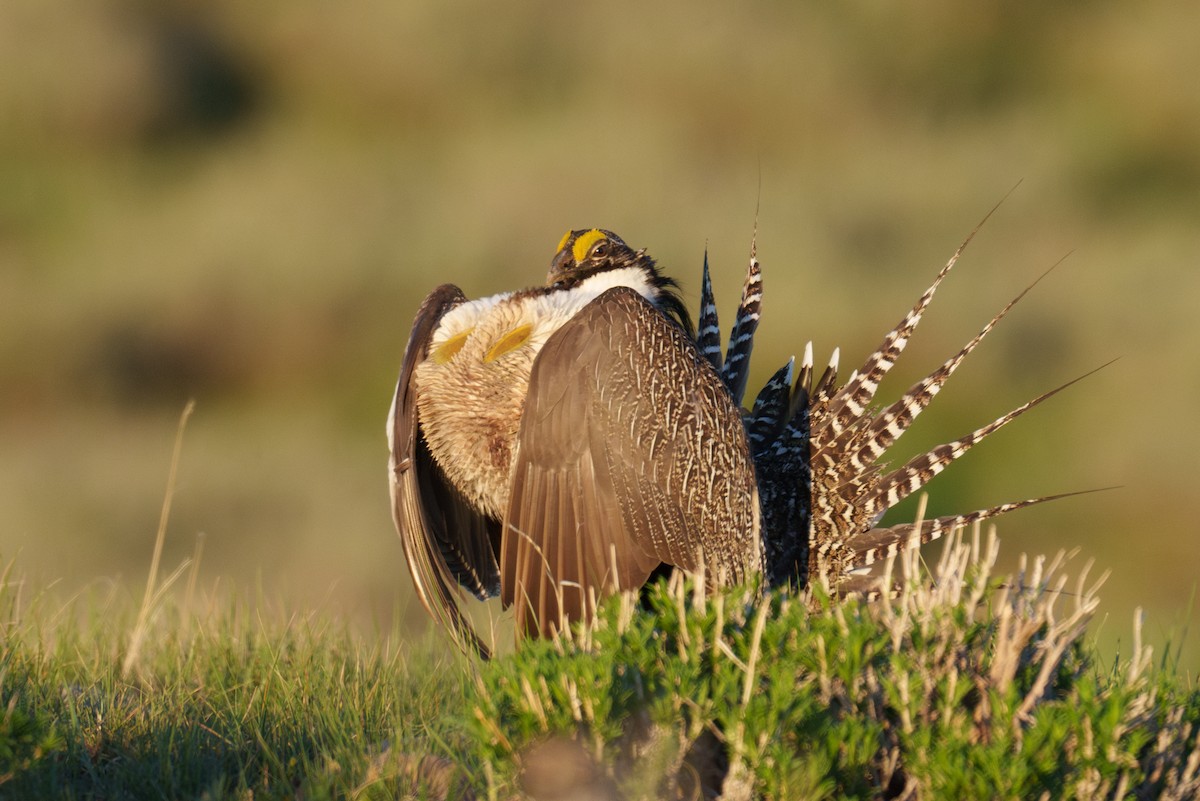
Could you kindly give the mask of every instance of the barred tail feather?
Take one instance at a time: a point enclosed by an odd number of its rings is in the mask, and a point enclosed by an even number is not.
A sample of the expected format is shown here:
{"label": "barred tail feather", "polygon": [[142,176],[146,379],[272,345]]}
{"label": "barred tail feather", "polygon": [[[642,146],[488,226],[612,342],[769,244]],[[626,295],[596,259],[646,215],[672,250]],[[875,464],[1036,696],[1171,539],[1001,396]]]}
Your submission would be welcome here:
{"label": "barred tail feather", "polygon": [[803,407],[807,414],[812,393],[813,355],[812,341],[809,341],[806,345],[798,375],[793,386],[787,414],[787,419],[794,419]]}
{"label": "barred tail feather", "polygon": [[965,359],[1015,306],[1030,291],[1061,263],[1061,259],[1040,275],[998,312],[962,349],[929,375],[909,388],[903,396],[880,413],[873,419],[862,442],[849,458],[853,464],[863,467],[873,464],[892,444],[899,439],[912,423],[928,405]]}
{"label": "barred tail feather", "polygon": [[882,343],[869,357],[853,378],[840,388],[831,400],[826,426],[832,432],[821,437],[824,443],[832,443],[851,421],[863,415],[883,379],[893,366],[906,345],[941,282],[958,259],[957,251],[913,308],[885,337]]}
{"label": "barred tail feather", "polygon": [[850,423],[865,413],[881,382],[896,362],[944,278],[948,275],[977,233],[999,206],[999,202],[983,218],[962,242],[925,292],[904,318],[886,335],[882,343],[868,358],[855,377],[840,389],[830,402],[829,414],[824,423],[829,432],[814,432],[814,438],[822,443],[818,452],[836,439]]}
{"label": "barred tail feather", "polygon": [[772,376],[760,391],[746,422],[747,434],[752,453],[756,455],[764,451],[777,437],[791,418],[789,408],[794,359],[790,360]]}
{"label": "barred tail feather", "polygon": [[710,277],[707,247],[705,248],[704,259],[700,311],[697,329],[696,347],[700,353],[719,374],[722,370],[723,360],[720,341],[721,335],[717,311]]}
{"label": "barred tail feather", "polygon": [[835,389],[840,359],[840,348],[835,348],[832,354],[828,365],[816,385],[812,394],[814,401],[828,400]]}
{"label": "barred tail feather", "polygon": [[806,343],[801,363],[800,371],[795,384],[797,390],[803,389],[806,395],[812,395],[812,382],[814,363],[812,341]]}
{"label": "barred tail feather", "polygon": [[749,362],[753,346],[753,338],[760,318],[762,295],[762,285],[761,266],[752,252],[743,288],[741,300],[731,332],[721,376],[736,404],[741,405],[749,373]]}
{"label": "barred tail feather", "polygon": [[1102,488],[1056,494],[1007,503],[963,514],[942,516],[923,521],[918,530],[915,524],[909,523],[873,529],[850,539],[846,544],[854,552],[850,570],[863,569],[907,550],[921,546],[938,539],[956,528],[962,528],[1018,510],[1048,502],[1110,489]]}
{"label": "barred tail feather", "polygon": [[773,456],[779,458],[799,458],[803,455],[803,460],[806,466],[810,466],[809,451],[810,421],[809,411],[807,405],[802,405],[794,416],[789,419],[783,430],[771,445],[770,451]]}
{"label": "barred tail feather", "polygon": [[974,446],[1015,419],[1044,401],[1107,366],[1109,362],[1029,401],[985,426],[953,442],[942,444],[925,453],[910,459],[906,464],[883,477],[872,495],[863,499],[863,508],[869,519],[877,519],[887,510],[927,483]]}

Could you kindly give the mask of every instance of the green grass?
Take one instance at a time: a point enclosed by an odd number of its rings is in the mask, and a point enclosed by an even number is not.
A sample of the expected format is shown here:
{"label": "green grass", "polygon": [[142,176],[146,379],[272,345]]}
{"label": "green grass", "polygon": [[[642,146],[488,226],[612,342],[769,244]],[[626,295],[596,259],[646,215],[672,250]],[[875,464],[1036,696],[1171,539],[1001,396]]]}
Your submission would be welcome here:
{"label": "green grass", "polygon": [[126,659],[140,622],[135,603],[97,595],[57,606],[47,595],[25,603],[10,566],[1,595],[6,631],[0,658],[0,798],[404,798],[415,778],[457,783],[451,797],[511,798],[523,787],[537,793],[563,771],[631,798],[686,797],[724,784],[724,798],[1118,798],[1193,798],[1200,789],[1200,690],[1186,683],[1171,664],[1154,665],[1136,627],[1132,653],[1115,665],[1098,665],[1084,632],[1096,605],[1095,583],[1066,581],[1060,561],[1033,560],[1017,575],[1002,580],[991,574],[998,548],[975,540],[953,542],[926,573],[909,559],[904,591],[891,601],[834,603],[819,589],[807,600],[774,594],[761,601],[750,587],[709,595],[698,582],[678,580],[655,587],[644,610],[633,596],[613,598],[594,625],[478,666],[447,653],[442,639],[413,646],[397,631],[358,633],[328,614],[290,615],[226,595],[198,603],[189,591],[159,598],[143,622],[135,660]]}
{"label": "green grass", "polygon": [[355,797],[368,782],[404,771],[403,752],[460,754],[467,751],[461,725],[468,673],[432,666],[428,648],[414,655],[399,636],[356,636],[331,618],[287,617],[278,612],[251,613],[249,603],[226,598],[202,614],[185,613],[169,604],[158,609],[137,663],[126,674],[123,667],[137,611],[128,604],[93,598],[79,600],[57,613],[42,608],[23,613],[11,624],[0,662],[3,680],[0,696],[7,711],[0,733],[0,798],[292,798],[299,792],[307,798]]}

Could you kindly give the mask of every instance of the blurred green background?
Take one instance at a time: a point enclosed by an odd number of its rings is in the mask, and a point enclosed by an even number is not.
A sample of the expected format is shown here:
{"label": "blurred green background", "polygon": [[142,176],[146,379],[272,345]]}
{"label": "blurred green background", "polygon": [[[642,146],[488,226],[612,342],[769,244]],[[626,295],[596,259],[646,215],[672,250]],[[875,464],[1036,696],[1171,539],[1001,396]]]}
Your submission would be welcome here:
{"label": "blurred green background", "polygon": [[695,298],[706,243],[726,321],[739,291],[756,211],[767,295],[753,386],[812,338],[819,360],[840,344],[847,372],[903,314],[976,221],[1019,180],[1024,182],[986,226],[942,291],[883,394],[887,401],[954,351],[1000,306],[1054,261],[1072,254],[971,358],[899,448],[903,454],[958,435],[1115,356],[1121,359],[984,444],[930,486],[932,512],[963,510],[1033,495],[1119,484],[1124,488],[1021,512],[1001,522],[1002,559],[1072,547],[1110,571],[1100,636],[1113,649],[1128,640],[1133,607],[1148,608],[1147,634],[1158,643],[1186,618],[1200,563],[1195,475],[1200,445],[1200,324],[1200,90],[1195,89],[1200,4],[926,2],[891,8],[872,3],[630,3],[200,2],[9,0],[0,6],[0,555],[16,557],[31,586],[68,595],[115,579],[124,593],[139,594],[151,550],[177,418],[187,398],[195,398],[164,560],[177,565],[204,539],[203,583],[229,579],[299,609],[330,608],[352,620],[387,621],[396,609],[422,627],[387,504],[383,422],[411,319],[425,293],[448,279],[474,297],[541,281],[557,240],[568,227],[604,226],[651,250]]}

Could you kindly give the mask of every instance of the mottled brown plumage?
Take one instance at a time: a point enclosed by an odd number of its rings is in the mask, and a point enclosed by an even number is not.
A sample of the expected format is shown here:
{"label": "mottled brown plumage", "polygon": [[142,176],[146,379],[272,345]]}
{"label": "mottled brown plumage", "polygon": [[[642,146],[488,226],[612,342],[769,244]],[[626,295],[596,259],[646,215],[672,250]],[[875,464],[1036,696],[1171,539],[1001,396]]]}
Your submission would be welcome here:
{"label": "mottled brown plumage", "polygon": [[544,348],[533,366],[520,437],[520,457],[512,473],[508,524],[503,535],[501,568],[504,604],[515,604],[527,630],[538,620],[559,626],[560,613],[569,619],[592,614],[597,596],[640,587],[661,563],[696,571],[701,551],[708,574],[736,582],[762,571],[757,492],[738,412],[685,335],[629,289],[615,289],[580,311]]}

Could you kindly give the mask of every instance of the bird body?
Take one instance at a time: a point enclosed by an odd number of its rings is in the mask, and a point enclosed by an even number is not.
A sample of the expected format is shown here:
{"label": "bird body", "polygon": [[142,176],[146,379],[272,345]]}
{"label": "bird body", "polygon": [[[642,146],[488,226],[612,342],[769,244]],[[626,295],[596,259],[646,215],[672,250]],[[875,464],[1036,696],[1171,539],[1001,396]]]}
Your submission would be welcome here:
{"label": "bird body", "polygon": [[621,589],[636,589],[665,566],[693,570],[703,567],[710,583],[739,582],[761,574],[767,586],[802,587],[822,579],[838,594],[879,591],[870,565],[935,539],[952,529],[1062,496],[1035,498],[909,524],[879,526],[884,512],[923,486],[983,439],[1074,382],[1055,388],[968,434],[889,468],[886,454],[972,351],[1029,289],[1005,306],[964,347],[886,407],[875,406],[874,396],[974,232],[961,245],[918,300],[844,384],[838,384],[838,350],[815,382],[811,342],[797,372],[791,360],[768,380],[748,412],[741,409],[762,297],[761,270],[753,248],[740,303],[725,354],[705,261],[698,328],[694,332],[673,285],[644,251],[635,251],[609,230],[579,229],[563,237],[543,286],[471,301],[452,285],[437,287],[421,306],[408,343],[388,423],[393,512],[419,599],[466,647],[488,653],[456,602],[458,587],[515,608],[519,633],[546,634],[593,613],[600,598]]}
{"label": "bird body", "polygon": [[638,588],[663,566],[705,570],[715,580],[742,581],[764,569],[757,484],[740,411],[714,369],[698,352],[683,305],[645,251],[632,251],[615,233],[584,228],[564,236],[545,285],[470,302],[452,285],[439,286],[422,304],[407,347],[389,419],[393,513],[421,602],[467,645],[486,651],[463,617],[453,596],[459,584],[481,598],[499,595],[506,606],[515,607],[519,632],[542,635],[593,613],[600,598],[621,589]]}

